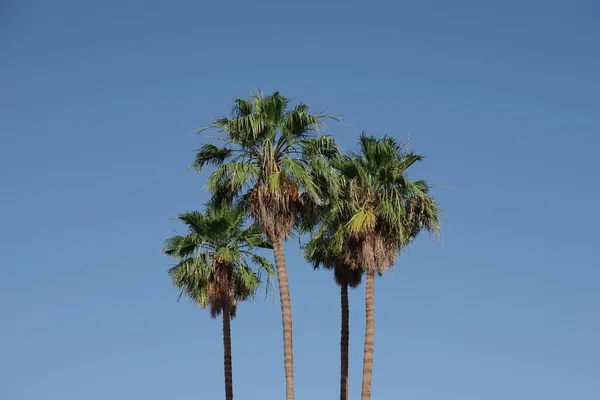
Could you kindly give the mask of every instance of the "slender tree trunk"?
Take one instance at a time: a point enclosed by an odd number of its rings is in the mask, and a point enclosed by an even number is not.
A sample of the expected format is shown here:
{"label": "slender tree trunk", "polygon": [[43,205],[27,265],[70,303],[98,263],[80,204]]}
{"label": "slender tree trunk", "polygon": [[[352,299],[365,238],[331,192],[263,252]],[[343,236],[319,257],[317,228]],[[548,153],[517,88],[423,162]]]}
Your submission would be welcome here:
{"label": "slender tree trunk", "polygon": [[294,400],[294,385],[293,362],[292,318],[290,296],[288,280],[283,250],[283,240],[280,238],[273,238],[276,240],[272,240],[279,288],[282,317],[284,352],[284,363],[286,382],[286,400]]}
{"label": "slender tree trunk", "polygon": [[341,363],[340,400],[348,400],[348,381],[349,359],[349,314],[348,291],[348,283],[341,284],[341,339],[340,343]]}
{"label": "slender tree trunk", "polygon": [[374,338],[374,288],[375,272],[368,272],[367,275],[365,300],[366,312],[366,319],[365,338],[364,349],[363,370],[362,391],[361,400],[370,400],[371,396],[371,385],[373,360]]}
{"label": "slender tree trunk", "polygon": [[230,309],[229,304],[225,302],[222,315],[223,321],[223,334],[224,356],[224,368],[225,386],[226,400],[233,400],[232,368],[231,336],[230,325]]}

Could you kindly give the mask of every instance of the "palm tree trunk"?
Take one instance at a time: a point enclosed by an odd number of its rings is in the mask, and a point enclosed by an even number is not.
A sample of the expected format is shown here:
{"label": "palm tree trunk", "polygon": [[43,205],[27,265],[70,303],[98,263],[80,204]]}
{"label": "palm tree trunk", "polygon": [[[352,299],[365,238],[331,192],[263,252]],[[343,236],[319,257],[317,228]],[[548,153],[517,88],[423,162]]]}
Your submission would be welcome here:
{"label": "palm tree trunk", "polygon": [[368,272],[367,275],[365,300],[366,318],[365,338],[364,349],[363,370],[362,391],[361,400],[370,400],[371,396],[371,385],[373,360],[374,338],[374,288],[375,272]]}
{"label": "palm tree trunk", "polygon": [[286,382],[286,400],[294,400],[294,385],[293,362],[292,318],[290,296],[289,286],[283,250],[283,240],[280,238],[272,239],[279,288],[282,317],[283,336],[284,348],[284,363]]}
{"label": "palm tree trunk", "polygon": [[224,356],[224,366],[225,386],[226,400],[233,400],[232,370],[232,358],[231,345],[230,316],[230,309],[229,305],[226,301],[223,308],[223,334]]}
{"label": "palm tree trunk", "polygon": [[292,342],[292,306],[290,302],[290,288],[287,277],[287,271],[285,265],[285,259],[283,255],[283,240],[278,238],[273,241],[273,252],[275,255],[275,265],[277,269],[277,281],[279,284],[279,295],[281,303],[281,322],[283,326],[283,358],[285,370],[285,396],[286,400],[294,400],[294,352]]}
{"label": "palm tree trunk", "polygon": [[348,291],[348,283],[341,284],[341,316],[342,314],[341,323],[341,339],[340,343],[341,363],[340,400],[348,400],[348,381],[349,359],[349,314]]}

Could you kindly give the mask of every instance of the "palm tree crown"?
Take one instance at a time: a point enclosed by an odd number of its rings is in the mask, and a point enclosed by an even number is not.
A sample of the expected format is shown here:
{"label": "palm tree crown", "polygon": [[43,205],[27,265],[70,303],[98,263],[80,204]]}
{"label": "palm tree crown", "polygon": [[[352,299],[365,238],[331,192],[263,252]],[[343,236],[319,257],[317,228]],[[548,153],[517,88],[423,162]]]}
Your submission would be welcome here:
{"label": "palm tree crown", "polygon": [[344,259],[342,255],[342,245],[335,242],[336,238],[336,234],[322,230],[314,234],[304,247],[304,255],[306,260],[316,269],[322,267],[326,269],[333,270],[333,276],[336,283],[341,286],[346,285],[352,288],[359,286],[362,280],[363,270],[356,268],[352,268]]}
{"label": "palm tree crown", "polygon": [[238,199],[269,238],[287,238],[291,232],[305,199],[319,197],[319,190],[313,179],[312,170],[320,170],[318,175],[326,177],[329,167],[324,158],[337,154],[337,146],[332,137],[325,135],[317,135],[317,131],[324,125],[323,120],[327,118],[338,119],[334,116],[323,114],[310,114],[308,105],[302,103],[288,110],[289,100],[276,92],[267,96],[259,92],[253,95],[251,99],[236,99],[230,118],[223,117],[198,131],[212,130],[225,134],[219,139],[221,146],[206,143],[198,150],[192,167],[199,171],[209,164],[216,166],[206,185],[218,201]]}
{"label": "palm tree crown", "polygon": [[333,162],[340,175],[340,185],[342,189],[337,197],[333,199],[329,215],[321,222],[322,233],[327,232],[333,236],[332,243],[345,247],[343,253],[345,261],[354,268],[381,273],[387,268],[391,267],[401,248],[417,237],[420,231],[439,232],[439,208],[433,197],[429,195],[429,184],[424,181],[411,181],[406,175],[407,169],[425,157],[407,150],[405,145],[399,144],[394,138],[388,137],[378,138],[362,133],[359,139],[360,150],[338,158]]}
{"label": "palm tree crown", "polygon": [[[267,273],[267,279],[274,273],[274,268],[267,259],[252,252],[253,248],[272,248],[270,242],[264,238],[260,230],[256,226],[244,227],[245,215],[242,209],[210,205],[205,214],[195,211],[182,213],[177,218],[188,226],[188,234],[184,236],[173,236],[166,241],[164,250],[165,254],[179,259],[179,263],[170,269],[169,273],[175,286],[202,308],[209,308],[212,318],[220,315],[226,301],[230,307],[231,318],[235,316],[237,304],[254,296],[260,284],[262,273]],[[259,268],[253,270],[252,265]]]}

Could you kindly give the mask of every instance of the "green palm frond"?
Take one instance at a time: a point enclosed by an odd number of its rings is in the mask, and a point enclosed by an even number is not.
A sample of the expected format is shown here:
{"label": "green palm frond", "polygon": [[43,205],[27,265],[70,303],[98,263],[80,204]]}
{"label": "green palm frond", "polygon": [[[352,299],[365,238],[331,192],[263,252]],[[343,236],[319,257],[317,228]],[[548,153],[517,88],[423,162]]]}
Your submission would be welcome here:
{"label": "green palm frond", "polygon": [[177,219],[182,222],[187,226],[189,231],[197,234],[200,236],[199,240],[203,240],[202,237],[204,237],[210,233],[210,220],[205,217],[206,216],[199,212],[195,211],[186,211],[186,212],[179,214]]}
{"label": "green palm frond", "polygon": [[279,126],[284,118],[285,112],[290,100],[288,98],[281,96],[279,92],[275,91],[271,96],[265,96],[260,92],[254,95],[256,105],[256,109],[258,113],[263,115],[265,119],[270,122],[271,126]]}
{"label": "green palm frond", "polygon": [[230,182],[232,178],[233,172],[237,163],[231,162],[219,164],[209,176],[206,187],[213,192],[218,188],[222,187],[231,190]]}
{"label": "green palm frond", "polygon": [[235,105],[232,110],[231,114],[233,118],[238,118],[249,115],[253,113],[254,109],[252,101],[245,99],[235,99]]}
{"label": "green palm frond", "polygon": [[193,255],[196,249],[201,246],[204,240],[201,236],[195,233],[184,236],[174,236],[170,238],[165,242],[164,253],[169,256],[174,257],[180,258],[189,256]]}
{"label": "green palm frond", "polygon": [[331,268],[335,266],[337,260],[340,255],[341,249],[336,248],[334,244],[329,239],[325,232],[322,230],[313,235],[309,241],[305,245],[303,249],[305,258],[313,267],[315,269],[322,267],[327,268]]}
{"label": "green palm frond", "polygon": [[168,272],[174,286],[181,290],[180,298],[183,293],[203,308],[209,307],[210,297],[210,265],[207,259],[203,254],[196,257],[190,257],[182,259],[178,264],[171,268]]}
{"label": "green palm frond", "polygon": [[303,139],[300,143],[302,154],[304,159],[311,159],[315,157],[324,157],[327,159],[331,159],[339,155],[339,148],[334,138],[328,135],[323,135],[318,137]]}
{"label": "green palm frond", "polygon": [[225,132],[231,135],[234,140],[236,139],[243,143],[251,143],[255,140],[263,136],[268,129],[268,122],[262,115],[248,114],[250,115],[241,116],[234,119],[228,120]]}
{"label": "green palm frond", "polygon": [[[260,282],[264,282],[265,286],[265,292],[267,296],[272,290],[272,279],[275,273],[275,268],[271,262],[267,258],[260,256],[256,254],[251,254],[251,262],[255,265],[257,272],[258,270],[257,276]],[[263,279],[263,275],[267,276]]]}
{"label": "green palm frond", "polygon": [[273,247],[271,241],[264,236],[259,228],[254,225],[250,225],[247,229],[240,233],[240,235],[238,239],[240,243],[247,243],[251,248],[255,248],[272,249]]}
{"label": "green palm frond", "polygon": [[251,259],[254,264],[255,265],[259,267],[258,270],[267,274],[268,277],[272,277],[275,272],[275,269],[271,262],[266,258],[255,254],[251,254]]}
{"label": "green palm frond", "polygon": [[347,225],[349,232],[353,233],[357,233],[363,231],[368,231],[374,229],[376,225],[377,221],[377,216],[375,212],[372,208],[364,208],[355,213],[348,222]]}
{"label": "green palm frond", "polygon": [[279,174],[287,181],[295,182],[300,187],[312,195],[316,195],[318,192],[312,175],[310,169],[304,161],[299,159],[288,157],[281,161],[281,171],[278,173],[274,173],[273,175]]}
{"label": "green palm frond", "polygon": [[241,266],[238,270],[234,278],[234,285],[239,288],[240,288],[237,293],[238,299],[241,301],[245,301],[254,298],[259,287],[261,283],[259,276],[248,266]]}
{"label": "green palm frond", "polygon": [[223,163],[227,158],[231,156],[233,150],[226,148],[217,146],[213,144],[204,144],[201,148],[197,150],[195,158],[191,166],[194,169],[199,172],[207,165],[219,165]]}
{"label": "green palm frond", "polygon": [[[325,117],[324,115],[312,115],[308,113],[308,106],[304,104],[299,104],[292,110],[286,113],[283,119],[282,130],[284,135],[290,140],[294,138],[304,138],[315,132],[320,127],[324,125],[323,121]],[[333,116],[326,116],[329,118],[337,118]]]}
{"label": "green palm frond", "polygon": [[232,197],[241,192],[244,188],[244,186],[255,180],[259,175],[260,171],[258,167],[251,163],[242,161],[238,162],[233,161],[218,165],[208,179],[207,188],[213,193],[223,193],[224,196]]}
{"label": "green palm frond", "polygon": [[269,190],[276,191],[281,191],[286,185],[289,180],[285,171],[281,170],[273,172],[266,177],[266,186]]}

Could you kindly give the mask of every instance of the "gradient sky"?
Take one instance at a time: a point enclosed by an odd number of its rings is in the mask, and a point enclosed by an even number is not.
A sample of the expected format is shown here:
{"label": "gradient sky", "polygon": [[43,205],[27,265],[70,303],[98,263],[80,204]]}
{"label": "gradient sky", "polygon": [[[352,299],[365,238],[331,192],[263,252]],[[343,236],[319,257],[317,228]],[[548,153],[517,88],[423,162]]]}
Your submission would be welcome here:
{"label": "gradient sky", "polygon": [[[182,227],[169,219],[185,209],[199,209],[206,198],[202,176],[183,172],[203,140],[188,135],[190,130],[228,112],[235,97],[247,97],[257,87],[267,92],[277,89],[295,101],[311,102],[315,110],[343,114],[351,125],[330,124],[328,130],[349,150],[361,130],[411,140],[411,148],[428,156],[410,175],[441,184],[434,192],[444,209],[443,239],[424,237],[401,257],[397,268],[376,282],[376,326],[373,398],[430,400],[597,399],[600,392],[600,313],[598,235],[600,116],[600,3],[592,0],[522,1],[257,2],[1,0],[0,7],[0,398],[8,400],[213,399],[223,398],[221,324],[186,301],[179,302],[166,273],[170,261],[159,252],[165,238]],[[286,250],[292,295],[297,399],[326,400],[339,396],[339,292],[328,272],[314,272],[300,259],[297,241],[290,241]],[[234,391],[237,399],[283,399],[284,385],[280,315],[276,297],[260,294],[254,303],[242,305],[233,324]],[[359,398],[364,324],[363,286],[351,293],[351,399]]]}

